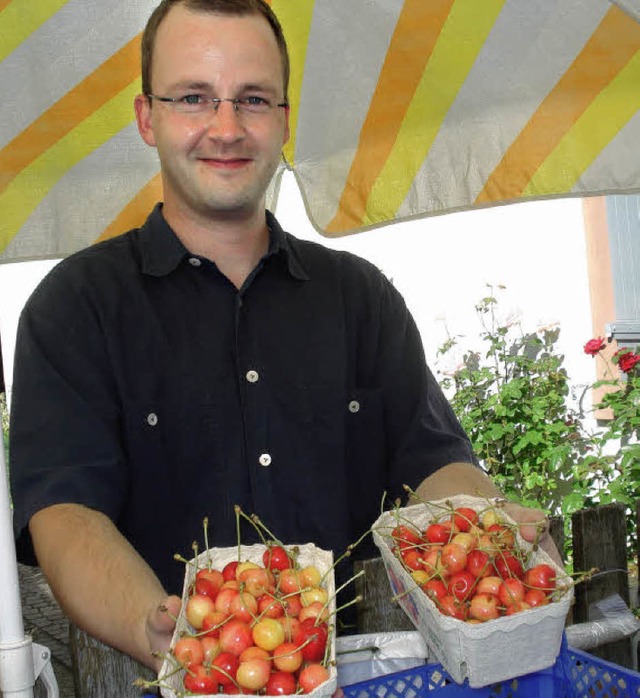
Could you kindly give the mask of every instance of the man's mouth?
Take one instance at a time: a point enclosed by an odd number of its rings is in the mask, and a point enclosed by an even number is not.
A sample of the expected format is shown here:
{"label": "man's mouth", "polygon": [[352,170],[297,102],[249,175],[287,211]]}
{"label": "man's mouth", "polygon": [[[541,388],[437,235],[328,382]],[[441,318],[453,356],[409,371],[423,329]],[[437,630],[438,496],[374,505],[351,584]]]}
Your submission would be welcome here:
{"label": "man's mouth", "polygon": [[222,170],[236,170],[247,166],[251,162],[251,158],[233,157],[200,157],[199,160],[209,167]]}

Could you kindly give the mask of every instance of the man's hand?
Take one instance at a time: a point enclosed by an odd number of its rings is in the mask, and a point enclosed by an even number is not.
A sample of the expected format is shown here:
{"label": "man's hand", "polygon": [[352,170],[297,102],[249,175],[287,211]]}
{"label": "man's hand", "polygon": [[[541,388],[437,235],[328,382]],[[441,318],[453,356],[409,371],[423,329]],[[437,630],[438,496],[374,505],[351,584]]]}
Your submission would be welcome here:
{"label": "man's hand", "polygon": [[[504,495],[481,469],[470,463],[455,462],[444,466],[423,481],[416,490],[418,500],[426,501],[443,499],[459,494],[502,499]],[[505,511],[520,527],[520,533],[525,540],[532,543],[537,541],[539,545],[559,566],[564,567],[561,557],[549,533],[549,523],[544,513],[540,510],[523,507],[514,503],[507,503],[503,506]]]}
{"label": "man's hand", "polygon": [[180,597],[173,595],[167,597],[162,604],[151,609],[147,617],[146,624],[146,633],[151,651],[156,655],[155,666],[156,673],[159,672],[163,662],[164,655],[168,652],[171,640],[176,623],[176,619],[180,611],[181,603]]}
{"label": "man's hand", "polygon": [[559,566],[563,568],[564,564],[561,556],[549,532],[549,523],[547,518],[542,510],[527,508],[514,503],[505,503],[504,508],[505,512],[517,523],[520,525],[520,533],[525,540],[531,543],[537,543]]}

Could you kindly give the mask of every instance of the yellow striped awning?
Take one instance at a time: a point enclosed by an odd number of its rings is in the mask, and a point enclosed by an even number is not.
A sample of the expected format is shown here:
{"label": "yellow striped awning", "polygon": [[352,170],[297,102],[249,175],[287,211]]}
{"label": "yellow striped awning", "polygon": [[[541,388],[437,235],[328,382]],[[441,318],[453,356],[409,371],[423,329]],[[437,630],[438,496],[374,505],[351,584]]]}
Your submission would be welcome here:
{"label": "yellow striped awning", "polygon": [[[338,236],[397,221],[477,207],[542,198],[640,191],[640,24],[637,20],[639,0],[268,0],[282,21],[292,56],[292,137],[285,150],[286,163],[294,172],[314,227],[326,235]],[[142,143],[135,125],[132,103],[139,86],[139,34],[157,0],[0,0],[0,262],[62,256],[139,224],[162,194],[156,153]]]}

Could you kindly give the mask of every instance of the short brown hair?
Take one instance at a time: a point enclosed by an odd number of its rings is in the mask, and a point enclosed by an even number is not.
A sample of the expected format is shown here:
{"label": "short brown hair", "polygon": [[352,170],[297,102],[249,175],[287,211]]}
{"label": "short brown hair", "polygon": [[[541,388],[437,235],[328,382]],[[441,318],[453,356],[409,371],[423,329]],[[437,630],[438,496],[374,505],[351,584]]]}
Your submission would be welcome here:
{"label": "short brown hair", "polygon": [[142,87],[143,93],[148,95],[152,92],[151,87],[152,56],[158,28],[173,6],[183,5],[190,10],[215,14],[243,16],[248,15],[261,15],[267,20],[275,36],[281,56],[283,67],[284,99],[288,100],[288,88],[290,73],[290,63],[286,41],[280,23],[272,9],[262,0],[162,0],[151,15],[143,32],[141,48],[141,65]]}

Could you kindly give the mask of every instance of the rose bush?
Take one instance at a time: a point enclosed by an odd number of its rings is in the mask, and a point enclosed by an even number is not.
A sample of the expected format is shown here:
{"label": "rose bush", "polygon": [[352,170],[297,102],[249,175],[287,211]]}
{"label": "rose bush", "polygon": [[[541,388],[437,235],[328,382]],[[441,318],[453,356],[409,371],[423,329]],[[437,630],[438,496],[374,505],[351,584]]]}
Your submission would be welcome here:
{"label": "rose bush", "polygon": [[640,356],[624,349],[621,349],[616,353],[618,366],[623,372],[627,374],[631,373],[638,362],[640,362]]}
{"label": "rose bush", "polygon": [[[560,328],[548,327],[525,333],[519,322],[501,322],[498,317],[498,301],[490,285],[490,294],[475,305],[482,328],[480,335],[481,349],[463,350],[462,360],[453,371],[442,370],[442,365],[458,348],[460,336],[450,336],[439,350],[437,367],[441,384],[470,439],[481,464],[496,483],[509,497],[525,505],[539,507],[553,515],[564,515],[567,526],[571,514],[580,508],[621,501],[631,507],[640,495],[640,447],[637,442],[640,428],[640,355],[623,348],[611,359],[624,374],[624,382],[615,376],[611,366],[606,380],[598,381],[592,386],[572,386],[564,366],[564,358],[557,349]],[[604,362],[606,342],[601,336],[587,341],[583,352]],[[591,388],[605,385],[608,390],[599,404],[588,406]],[[606,407],[613,418],[600,422],[587,419],[594,410],[596,416]],[[630,516],[629,542],[632,546],[635,533],[632,528],[634,517]]]}
{"label": "rose bush", "polygon": [[584,346],[585,353],[593,356],[598,354],[606,345],[606,343],[602,337],[589,340]]}
{"label": "rose bush", "polygon": [[[512,498],[525,505],[541,507],[551,514],[570,513],[583,506],[592,487],[590,474],[583,464],[589,450],[589,440],[582,426],[578,408],[571,403],[569,379],[563,365],[564,357],[556,351],[559,328],[543,328],[535,332],[524,333],[519,323],[500,323],[497,314],[498,301],[493,294],[482,299],[476,306],[482,329],[480,337],[484,349],[464,351],[461,365],[441,379],[441,384],[472,443],[479,460],[496,484]],[[443,357],[453,350],[460,338],[452,337],[438,352]]]}
{"label": "rose bush", "polygon": [[[596,414],[602,414],[601,428],[592,435],[592,454],[590,458],[591,468],[607,475],[605,484],[598,493],[598,502],[603,503],[622,502],[632,509],[640,496],[640,355],[623,346],[608,360],[603,347],[596,354],[591,354],[597,360],[602,362],[605,378],[596,382],[593,387],[605,388],[602,398],[594,407]],[[632,547],[636,541],[635,516],[629,515],[627,519],[629,543]],[[613,369],[616,365],[622,375],[616,375]]]}

